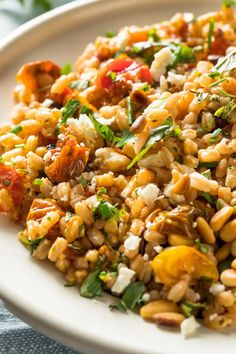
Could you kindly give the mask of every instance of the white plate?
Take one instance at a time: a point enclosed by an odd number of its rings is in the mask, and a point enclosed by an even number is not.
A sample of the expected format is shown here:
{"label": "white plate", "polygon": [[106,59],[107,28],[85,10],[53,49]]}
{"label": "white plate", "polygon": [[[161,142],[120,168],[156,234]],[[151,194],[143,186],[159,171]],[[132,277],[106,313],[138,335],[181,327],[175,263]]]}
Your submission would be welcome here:
{"label": "white plate", "polygon": [[[21,318],[45,334],[75,349],[95,354],[119,353],[130,354],[194,354],[211,352],[215,354],[235,354],[236,341],[234,333],[214,333],[205,329],[197,336],[189,340],[184,340],[179,334],[163,330],[151,324],[145,323],[138,315],[130,314],[112,313],[107,306],[111,301],[111,297],[97,301],[89,300],[80,297],[77,289],[63,287],[64,282],[61,275],[48,264],[34,261],[27,252],[16,239],[17,228],[13,223],[2,217],[0,221],[0,295],[9,309]],[[114,30],[124,25],[153,23],[158,20],[168,18],[178,11],[194,11],[198,13],[203,13],[217,6],[218,1],[200,0],[196,1],[184,0],[127,0],[107,1],[84,1],[74,2],[38,18],[23,26],[11,35],[4,43],[0,44],[0,119],[7,119],[12,104],[11,97],[11,91],[14,85],[15,73],[22,64],[30,60],[48,58],[55,60],[60,64],[65,64],[74,60],[88,42],[108,30]]]}

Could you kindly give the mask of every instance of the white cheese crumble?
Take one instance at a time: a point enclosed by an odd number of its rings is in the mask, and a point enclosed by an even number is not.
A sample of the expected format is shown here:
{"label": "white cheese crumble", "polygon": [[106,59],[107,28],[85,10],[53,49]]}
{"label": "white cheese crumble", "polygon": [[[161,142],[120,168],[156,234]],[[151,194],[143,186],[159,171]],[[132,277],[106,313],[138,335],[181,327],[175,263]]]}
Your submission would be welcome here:
{"label": "white cheese crumble", "polygon": [[212,321],[217,318],[218,314],[216,313],[214,313],[209,316],[209,320]]}
{"label": "white cheese crumble", "polygon": [[163,248],[162,246],[158,245],[156,246],[153,247],[153,248],[156,252],[158,254],[162,252]]}
{"label": "white cheese crumble", "polygon": [[129,38],[129,32],[128,27],[125,27],[124,29],[120,31],[116,37],[114,37],[114,42],[117,48],[121,49],[119,50],[125,49],[128,44]]}
{"label": "white cheese crumble", "polygon": [[224,291],[225,289],[225,287],[222,283],[221,285],[218,281],[218,283],[214,283],[210,286],[209,291],[211,294],[215,295]]}
{"label": "white cheese crumble", "polygon": [[185,81],[185,77],[184,75],[176,74],[173,72],[169,71],[168,74],[167,81],[172,85],[180,87],[184,85]]}
{"label": "white cheese crumble", "polygon": [[51,99],[45,99],[45,100],[42,104],[43,107],[45,107],[49,108],[53,102]]}
{"label": "white cheese crumble", "polygon": [[68,126],[69,126],[76,132],[81,135],[81,133],[83,134],[85,138],[85,142],[90,146],[92,143],[92,145],[96,144],[96,141],[98,137],[98,135],[95,129],[93,124],[89,118],[86,114],[81,114],[79,117],[79,119],[69,118],[67,121]]}
{"label": "white cheese crumble", "polygon": [[187,338],[195,333],[196,331],[200,326],[200,325],[192,315],[191,317],[190,317],[186,319],[182,322],[180,327],[181,329],[181,334],[186,338]]}
{"label": "white cheese crumble", "polygon": [[150,299],[150,295],[148,293],[144,293],[146,294],[143,294],[142,299],[144,302],[148,302]]}
{"label": "white cheese crumble", "polygon": [[112,292],[117,294],[121,294],[124,290],[130,283],[135,273],[134,271],[126,267],[121,267],[119,270],[118,276],[112,288],[111,289]]}
{"label": "white cheese crumble", "polygon": [[48,151],[47,151],[43,158],[45,162],[50,162],[51,158],[52,155],[50,150]]}
{"label": "white cheese crumble", "polygon": [[136,250],[139,246],[139,244],[141,240],[138,236],[133,235],[129,236],[124,242],[124,245],[125,249],[129,251]]}
{"label": "white cheese crumble", "polygon": [[160,190],[155,184],[151,183],[150,183],[145,186],[137,189],[139,190],[137,191],[139,196],[142,197],[146,205],[148,205],[152,206],[157,199],[158,196],[160,192]]}
{"label": "white cheese crumble", "polygon": [[146,261],[150,260],[149,259],[149,255],[145,253],[143,256],[143,259]]}
{"label": "white cheese crumble", "polygon": [[155,54],[154,59],[151,65],[150,70],[151,74],[155,81],[159,81],[162,75],[164,75],[166,72],[167,67],[172,63],[174,59],[173,54],[170,49],[171,48],[164,48]]}

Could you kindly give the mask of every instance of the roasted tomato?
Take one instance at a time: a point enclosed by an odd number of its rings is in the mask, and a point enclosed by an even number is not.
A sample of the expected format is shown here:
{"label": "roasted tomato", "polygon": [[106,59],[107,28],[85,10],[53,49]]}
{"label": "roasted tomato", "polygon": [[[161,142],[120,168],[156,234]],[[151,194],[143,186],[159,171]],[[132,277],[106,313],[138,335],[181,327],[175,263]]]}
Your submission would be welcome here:
{"label": "roasted tomato", "polygon": [[181,246],[172,247],[162,252],[153,259],[152,265],[154,273],[157,277],[160,282],[166,285],[171,286],[175,284],[182,279],[185,275],[189,274],[193,279],[199,279],[203,277],[206,277],[210,279],[214,282],[218,281],[219,275],[216,264],[205,255],[201,253],[193,247],[183,245]]}
{"label": "roasted tomato", "polygon": [[65,182],[80,176],[80,175],[84,170],[86,166],[88,160],[89,154],[89,148],[81,147],[72,139],[67,140],[62,148],[59,147],[55,149],[50,150],[53,161],[46,164],[45,168],[45,172],[49,179],[54,182],[57,183]]}
{"label": "roasted tomato", "polygon": [[[2,163],[0,163],[0,189],[4,188],[5,189],[7,190],[12,200],[13,206],[16,208],[20,207],[23,201],[24,189],[25,176],[19,173],[11,167],[6,165]],[[3,205],[1,208],[5,211]]]}
{"label": "roasted tomato", "polygon": [[[113,60],[113,61],[100,71],[97,80],[97,85],[104,89],[109,89],[115,86],[121,79],[132,80],[132,81],[139,80],[145,82],[151,83],[152,81],[151,74],[149,68],[145,65],[140,65],[132,59],[127,57],[118,58]],[[112,78],[112,74],[116,76],[113,80]]]}
{"label": "roasted tomato", "polygon": [[41,61],[37,61],[33,62],[23,65],[17,74],[16,78],[18,82],[22,83],[26,88],[29,93],[34,93],[38,99],[42,100],[46,93],[48,93],[51,86],[60,75],[60,67],[51,61],[47,60],[43,60]]}
{"label": "roasted tomato", "polygon": [[[58,206],[54,199],[48,199],[50,198],[44,199],[43,199],[38,198],[34,199],[31,206],[27,217],[27,221],[32,220],[39,222],[41,222],[42,218],[49,212],[55,211],[53,212],[59,212],[60,217],[63,217],[65,214],[62,209]],[[46,237],[52,239],[58,236],[60,233],[59,223],[57,223],[51,228]]]}

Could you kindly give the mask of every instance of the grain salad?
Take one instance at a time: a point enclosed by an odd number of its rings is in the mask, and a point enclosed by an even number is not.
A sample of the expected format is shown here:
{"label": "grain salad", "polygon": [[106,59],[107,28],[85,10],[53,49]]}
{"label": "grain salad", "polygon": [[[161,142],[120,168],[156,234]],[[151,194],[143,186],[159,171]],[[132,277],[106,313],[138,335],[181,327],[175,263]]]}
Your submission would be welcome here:
{"label": "grain salad", "polygon": [[17,74],[17,85],[14,90],[15,103],[9,121],[0,126],[0,210],[22,225],[18,237],[37,261],[50,260],[64,276],[66,287],[77,286],[81,296],[89,298],[99,297],[108,292],[119,298],[109,307],[114,311],[135,310],[146,320],[162,326],[179,328],[185,337],[194,333],[201,324],[216,330],[236,326],[236,18],[233,10],[234,0],[225,0],[220,10],[196,17],[191,13],[177,13],[168,21],[142,27],[132,26],[123,28],[117,33],[109,32],[89,44],[72,68],[70,64],[60,67],[49,59],[24,64]]}

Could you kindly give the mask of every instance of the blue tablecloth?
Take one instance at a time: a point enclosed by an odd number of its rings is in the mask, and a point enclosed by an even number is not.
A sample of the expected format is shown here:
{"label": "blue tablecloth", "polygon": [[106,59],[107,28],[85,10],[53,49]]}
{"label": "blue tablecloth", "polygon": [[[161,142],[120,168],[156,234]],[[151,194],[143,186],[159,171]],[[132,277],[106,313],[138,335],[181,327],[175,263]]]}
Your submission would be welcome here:
{"label": "blue tablecloth", "polygon": [[[78,354],[78,353],[42,335],[7,311],[2,302],[0,300],[0,354]],[[0,40],[6,35],[22,23],[40,13],[41,9],[32,7],[32,0],[25,0],[25,8],[21,7],[18,1],[14,0],[0,0]],[[69,0],[53,0],[52,3],[56,6],[69,2]]]}

